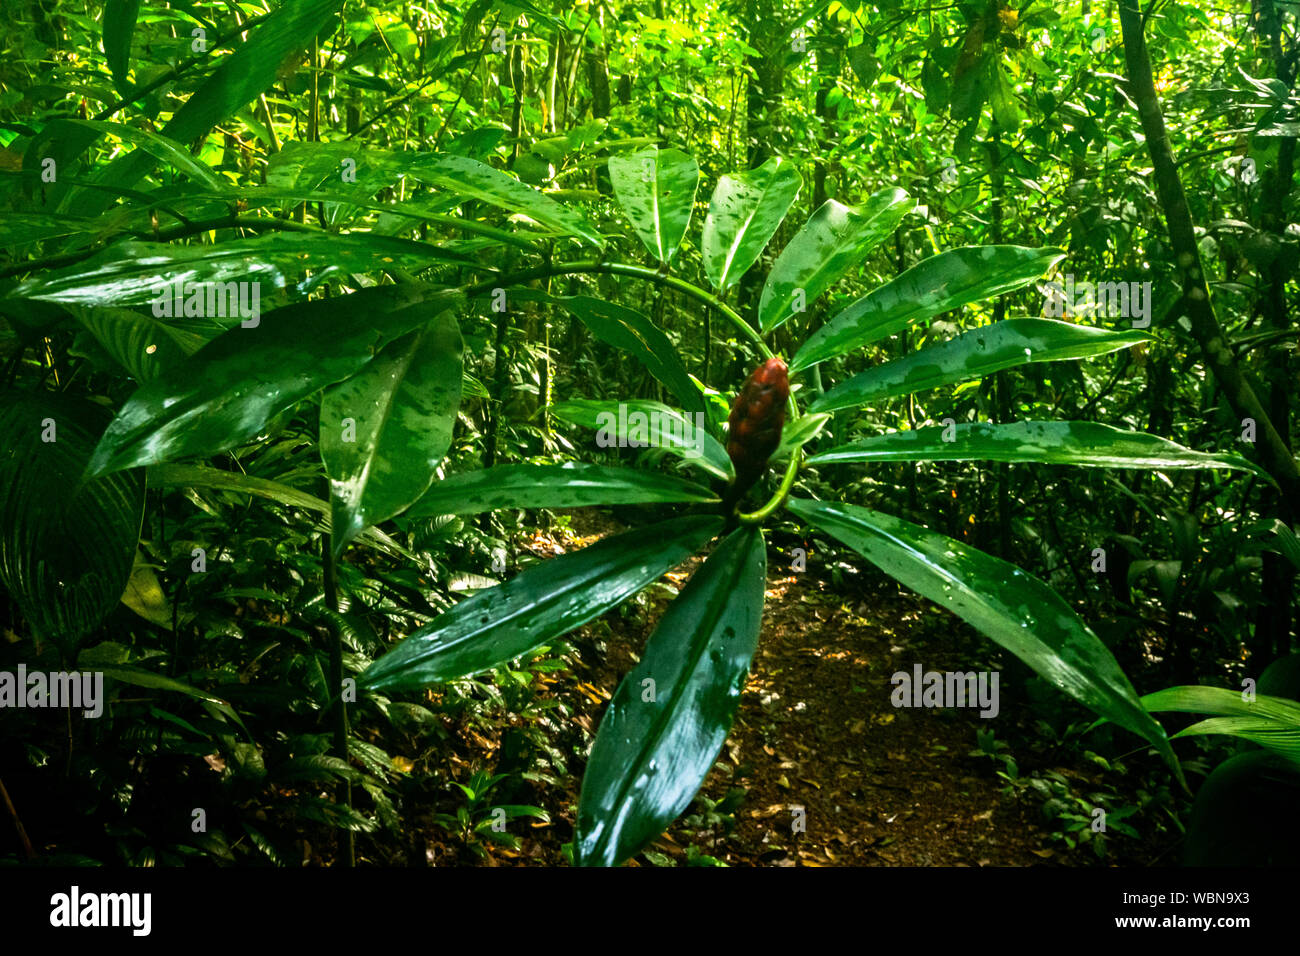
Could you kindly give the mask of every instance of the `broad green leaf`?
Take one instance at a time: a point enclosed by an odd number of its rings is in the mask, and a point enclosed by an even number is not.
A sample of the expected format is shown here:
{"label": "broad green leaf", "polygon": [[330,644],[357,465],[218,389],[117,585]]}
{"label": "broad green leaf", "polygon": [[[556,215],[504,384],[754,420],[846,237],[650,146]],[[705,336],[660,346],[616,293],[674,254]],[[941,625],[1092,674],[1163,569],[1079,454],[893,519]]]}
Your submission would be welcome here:
{"label": "broad green leaf", "polygon": [[702,253],[705,272],[720,295],[724,295],[755,263],[783,220],[800,191],[802,180],[794,165],[778,157],[773,157],[751,171],[722,176],[715,187],[703,228]]}
{"label": "broad green leaf", "polygon": [[246,41],[220,63],[210,76],[186,101],[163,130],[163,134],[179,142],[188,142],[203,134],[253,100],[274,83],[277,75],[291,63],[286,60],[290,54],[310,47],[313,39],[327,27],[343,4],[343,0],[296,0],[280,7],[266,20],[253,28]]}
{"label": "broad green leaf", "polygon": [[1286,698],[1257,694],[1250,700],[1244,699],[1242,691],[1204,685],[1182,685],[1168,688],[1142,696],[1141,703],[1149,712],[1176,712],[1245,717],[1288,722],[1300,727],[1300,703]]}
{"label": "broad green leaf", "polygon": [[997,371],[1026,364],[1079,359],[1108,353],[1149,340],[1146,334],[1133,330],[1111,331],[1049,319],[1019,318],[1005,320],[960,334],[951,340],[927,347],[863,372],[830,389],[811,404],[810,411],[828,412],[986,376]]}
{"label": "broad green leaf", "polygon": [[347,295],[284,307],[261,317],[257,327],[229,329],[182,363],[169,369],[130,397],[102,437],[89,466],[89,475],[103,474],[139,464],[154,464],[182,457],[213,455],[256,437],[273,416],[321,388],[347,378],[368,363],[385,344],[425,324],[460,301],[461,293],[422,286],[380,286]]}
{"label": "broad green leaf", "polygon": [[67,306],[69,312],[106,352],[141,384],[151,381],[163,369],[181,362],[205,343],[203,338],[193,333],[173,328],[151,316],[125,309],[80,306],[75,304]]}
{"label": "broad green leaf", "polygon": [[183,246],[129,241],[120,242],[75,265],[34,276],[12,289],[8,297],[69,304],[116,306],[150,305],[156,316],[177,316],[177,283],[183,314],[213,319],[233,317],[235,302],[267,304],[275,290],[283,288],[299,270],[340,267],[357,274],[397,266],[419,267],[437,259],[463,263],[463,258],[427,244],[370,234],[329,235],[272,233],[210,245]]}
{"label": "broad green leaf", "polygon": [[732,724],[760,631],[764,601],[766,557],[762,530],[749,526],[733,532],[716,548],[665,612],[645,648],[641,662],[623,678],[601,722],[585,771],[578,811],[574,856],[579,865],[615,865],[636,854],[686,808],[712,767]]}
{"label": "broad green leaf", "polygon": [[1174,738],[1210,735],[1225,735],[1248,740],[1287,758],[1300,767],[1300,724],[1269,719],[1236,716],[1210,718],[1196,723],[1174,734]]}
{"label": "broad green leaf", "polygon": [[[177,143],[189,143],[205,135],[217,124],[238,111],[270,87],[279,73],[292,65],[291,54],[309,47],[314,37],[327,27],[345,0],[296,0],[281,6],[249,32],[248,39],[229,56],[222,58],[218,66],[174,114],[162,131],[162,135]],[[101,168],[93,177],[96,182],[121,188],[130,188],[154,166],[146,150],[138,149]],[[102,211],[113,201],[111,195],[92,188],[70,190],[64,203],[90,215]]]}
{"label": "broad green leaf", "polygon": [[595,618],[632,595],[693,554],[723,528],[721,517],[690,515],[606,538],[583,550],[542,561],[502,585],[474,594],[409,636],[362,673],[359,683],[372,689],[394,690],[415,689],[477,673],[516,657]]}
{"label": "broad green leaf", "polygon": [[[104,225],[105,221],[50,213],[21,213],[6,211],[0,222],[0,248],[12,249],[41,240],[71,236],[83,236]],[[14,258],[21,259],[21,255]]]}
{"label": "broad green leaf", "polygon": [[467,157],[444,153],[430,154],[419,153],[411,156],[405,171],[410,177],[447,190],[463,199],[475,199],[525,216],[564,234],[578,237],[598,246],[604,246],[604,239],[582,214],[551,199],[543,193],[494,168]]}
{"label": "broad green leaf", "polygon": [[81,484],[81,476],[110,413],[101,406],[54,392],[9,390],[0,400],[0,579],[36,634],[70,647],[94,629],[118,605],[131,575],[144,508],[145,482],[141,471],[123,472]]}
{"label": "broad green leaf", "polygon": [[462,342],[458,325],[451,312],[443,312],[428,326],[389,344],[358,373],[326,390],[320,415],[320,450],[332,487],[334,546],[337,554],[363,529],[397,515],[427,491],[449,447],[460,403],[462,375]]}
{"label": "broad green leaf", "polygon": [[869,461],[989,461],[1056,464],[1111,468],[1164,470],[1202,468],[1223,468],[1256,472],[1256,466],[1236,454],[1199,452],[1151,434],[1124,430],[1093,422],[1028,421],[1001,425],[983,423],[930,427],[875,436],[819,453],[807,459],[811,465]]}
{"label": "broad green leaf", "polygon": [[155,569],[148,562],[141,549],[137,549],[132,570],[125,590],[120,601],[144,619],[166,630],[172,630],[172,605],[163,589]]}
{"label": "broad green leaf", "polygon": [[131,88],[127,78],[129,70],[131,39],[135,28],[140,0],[105,0],[103,19],[103,48],[116,90],[125,97]]}
{"label": "broad green leaf", "polygon": [[700,176],[698,164],[691,157],[676,149],[661,150],[653,145],[632,155],[611,157],[608,162],[609,175],[620,207],[651,254],[663,265],[671,262],[687,230],[693,209]]}
{"label": "broad green leaf", "polygon": [[715,501],[718,497],[707,488],[675,477],[644,471],[569,462],[561,465],[511,464],[457,474],[438,482],[406,512],[408,518],[450,514],[469,514],[508,508],[565,508],[620,504]]}
{"label": "broad green leaf", "polygon": [[732,464],[724,446],[706,430],[703,411],[687,417],[683,412],[653,401],[572,400],[552,406],[552,414],[561,419],[580,426],[597,430],[596,443],[598,447],[656,447],[681,457],[687,462],[720,478],[729,479],[733,473]]}
{"label": "broad green leaf", "polygon": [[789,364],[791,374],[898,332],[912,324],[950,310],[1020,288],[1036,280],[1065,255],[1057,249],[1036,249],[1014,246],[961,247],[932,256],[847,307],[806,339]]}
{"label": "broad green leaf", "polygon": [[676,349],[663,331],[644,315],[626,307],[588,296],[578,295],[556,298],[560,303],[582,321],[600,340],[633,356],[691,412],[704,411],[703,395],[689,375]]}
{"label": "broad green leaf", "polygon": [[832,199],[828,200],[816,211],[779,255],[768,277],[761,296],[758,313],[762,330],[765,334],[780,326],[796,312],[801,312],[833,284],[851,273],[878,243],[893,232],[899,223],[915,206],[915,201],[902,189],[890,188],[873,195],[860,207],[847,207]]}
{"label": "broad green leaf", "polygon": [[1239,690],[1200,685],[1175,686],[1144,696],[1141,701],[1149,712],[1209,713],[1218,716],[1193,724],[1172,736],[1179,737],[1222,734],[1252,741],[1300,764],[1300,703],[1288,698],[1257,694],[1250,700],[1245,699]]}
{"label": "broad green leaf", "polygon": [[859,506],[791,498],[788,506],[794,513],[845,544],[914,591],[948,609],[1018,657],[1050,683],[1103,716],[1146,739],[1180,773],[1165,732],[1144,709],[1134,689],[1109,650],[1066,603],[1050,587],[1011,564],[909,522]]}

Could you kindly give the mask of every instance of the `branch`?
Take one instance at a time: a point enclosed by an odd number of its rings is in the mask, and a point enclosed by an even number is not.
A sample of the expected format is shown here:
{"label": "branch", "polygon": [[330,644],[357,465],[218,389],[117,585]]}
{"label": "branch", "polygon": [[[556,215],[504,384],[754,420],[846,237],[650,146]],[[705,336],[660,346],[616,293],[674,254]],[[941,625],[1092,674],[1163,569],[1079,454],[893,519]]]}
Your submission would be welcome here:
{"label": "branch", "polygon": [[1300,501],[1300,470],[1289,448],[1238,365],[1230,343],[1225,338],[1214,311],[1204,273],[1188,203],[1177,168],[1155,89],[1137,0],[1121,0],[1120,13],[1130,90],[1139,108],[1147,146],[1152,161],[1156,188],[1166,221],[1183,292],[1183,302],[1204,361],[1238,416],[1255,420],[1260,438],[1255,450],[1261,465],[1284,491],[1283,500]]}

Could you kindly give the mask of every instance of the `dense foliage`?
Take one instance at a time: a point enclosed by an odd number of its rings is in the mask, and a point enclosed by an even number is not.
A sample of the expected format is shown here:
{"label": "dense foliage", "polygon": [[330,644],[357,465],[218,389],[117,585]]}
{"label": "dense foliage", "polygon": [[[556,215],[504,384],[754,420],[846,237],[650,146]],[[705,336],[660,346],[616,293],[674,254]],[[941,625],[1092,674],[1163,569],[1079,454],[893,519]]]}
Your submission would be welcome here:
{"label": "dense foliage", "polygon": [[[892,579],[975,628],[1034,706],[1039,725],[1011,745],[1102,768],[1099,791],[1077,794],[1060,775],[1023,775],[991,733],[976,742],[1013,796],[1039,796],[1067,846],[1108,850],[1094,807],[1110,805],[1111,836],[1186,831],[1189,862],[1295,860],[1300,839],[1282,807],[1300,791],[1300,666],[1296,665],[1297,471],[1294,176],[1298,7],[1280,0],[1201,5],[973,0],[942,4],[699,0],[614,3],[160,3],[39,0],[0,23],[0,575],[6,605],[0,671],[103,674],[104,713],[5,701],[0,777],[20,838],[10,858],[130,864],[404,860],[414,829],[440,827],[462,862],[517,858],[548,828],[577,865],[665,860],[651,845],[694,801],[726,742],[763,634],[769,566],[806,567],[844,594],[883,594]],[[653,609],[654,628],[593,727],[551,692]],[[540,560],[520,543],[599,509],[624,529]],[[576,807],[553,797],[580,773]]]}

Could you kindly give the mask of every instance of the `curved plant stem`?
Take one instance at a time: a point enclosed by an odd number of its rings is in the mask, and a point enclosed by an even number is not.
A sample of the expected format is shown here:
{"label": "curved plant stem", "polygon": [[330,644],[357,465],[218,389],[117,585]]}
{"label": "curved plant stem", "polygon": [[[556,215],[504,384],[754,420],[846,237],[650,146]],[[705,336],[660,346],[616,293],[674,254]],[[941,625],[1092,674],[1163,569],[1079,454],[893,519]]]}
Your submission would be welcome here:
{"label": "curved plant stem", "polygon": [[[561,263],[505,274],[465,289],[467,297],[472,298],[495,289],[530,281],[574,274],[601,274],[629,276],[666,286],[714,309],[726,318],[742,336],[755,346],[764,359],[773,358],[773,354],[756,330],[737,312],[715,295],[691,283],[666,273],[634,264],[597,261],[579,261]],[[800,467],[801,451],[795,448],[781,484],[771,498],[756,512],[737,514],[742,523],[761,523],[780,507],[792,489]],[[798,407],[792,394],[788,401],[788,424],[800,418]]]}
{"label": "curved plant stem", "polygon": [[774,357],[756,330],[738,313],[715,295],[687,281],[646,267],[625,263],[594,261],[577,261],[560,263],[504,274],[466,289],[466,295],[472,298],[494,289],[534,280],[574,274],[602,274],[627,276],[653,282],[676,290],[718,311],[760,352],[764,359]]}
{"label": "curved plant stem", "polygon": [[802,454],[801,449],[794,449],[781,484],[773,495],[761,508],[754,512],[737,514],[739,521],[745,524],[760,524],[775,512],[784,502],[791,492],[800,467]]}

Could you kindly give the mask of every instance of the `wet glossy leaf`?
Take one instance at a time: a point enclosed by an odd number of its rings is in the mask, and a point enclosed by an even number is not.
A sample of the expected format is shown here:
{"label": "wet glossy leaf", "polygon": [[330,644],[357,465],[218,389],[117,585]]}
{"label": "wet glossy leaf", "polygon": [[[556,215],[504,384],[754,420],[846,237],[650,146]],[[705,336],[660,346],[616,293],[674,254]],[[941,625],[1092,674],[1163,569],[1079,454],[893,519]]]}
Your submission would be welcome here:
{"label": "wet glossy leaf", "polygon": [[702,253],[705,272],[721,295],[736,284],[756,261],[778,228],[800,191],[802,180],[794,165],[778,157],[773,157],[751,171],[721,176],[711,199],[703,229]]}
{"label": "wet glossy leaf", "polygon": [[703,412],[687,417],[683,412],[653,401],[572,400],[552,406],[552,412],[556,417],[580,426],[597,430],[596,443],[598,447],[657,447],[681,457],[688,463],[718,477],[729,479],[733,472],[731,461],[723,445],[705,430]]}
{"label": "wet glossy leaf", "polygon": [[915,206],[915,201],[902,189],[890,188],[875,194],[859,207],[847,207],[832,199],[822,205],[781,252],[769,274],[761,296],[758,312],[762,331],[766,333],[780,326],[796,312],[807,307],[834,283],[850,274],[879,242],[892,233],[899,223]]}
{"label": "wet glossy leaf", "polygon": [[90,463],[89,474],[102,474],[141,464],[152,464],[188,456],[210,456],[256,437],[273,416],[321,388],[348,377],[369,362],[385,344],[431,321],[435,316],[463,300],[459,293],[422,286],[381,286],[348,295],[291,305],[262,316],[257,327],[231,329],[132,395],[105,432]]}
{"label": "wet glossy leaf", "polygon": [[599,505],[714,501],[718,497],[707,488],[675,477],[645,471],[569,462],[561,465],[504,465],[453,475],[437,483],[405,513],[410,517],[433,516],[445,514],[470,514],[507,508],[531,509],[585,507]]}
{"label": "wet glossy leaf", "polygon": [[385,346],[373,360],[348,379],[325,390],[320,417],[320,450],[331,484],[335,551],[340,553],[363,528],[380,523],[403,511],[427,491],[450,444],[460,404],[462,375],[462,340],[455,316],[445,311],[427,326]]}
{"label": "wet glossy leaf", "polygon": [[606,538],[583,550],[542,561],[502,585],[474,594],[409,636],[362,673],[359,683],[372,689],[416,689],[483,671],[520,655],[595,618],[632,595],[693,554],[722,529],[722,519],[715,516],[694,516],[675,519]]}
{"label": "wet glossy leaf", "polygon": [[1003,369],[1031,363],[1080,359],[1104,354],[1149,340],[1143,333],[1131,330],[1111,331],[1048,319],[1020,318],[1006,320],[960,334],[948,341],[922,349],[863,372],[830,389],[812,403],[810,410],[826,412],[978,378]]}
{"label": "wet glossy leaf", "polygon": [[556,298],[559,302],[581,320],[600,340],[633,356],[692,413],[704,411],[703,394],[690,377],[676,349],[663,331],[644,315],[631,309],[593,297],[579,295]]}
{"label": "wet glossy leaf", "polygon": [[847,307],[808,337],[790,362],[791,374],[893,334],[921,320],[1028,285],[1065,256],[1060,250],[1004,246],[954,248],[925,260]]}
{"label": "wet glossy leaf", "polygon": [[1058,464],[1131,469],[1157,469],[1221,468],[1256,471],[1256,467],[1239,454],[1198,452],[1151,434],[1124,430],[1093,422],[1030,421],[999,425],[980,423],[930,427],[869,437],[810,457],[809,465],[878,461],[969,461],[974,460]]}
{"label": "wet glossy leaf", "polygon": [[1178,765],[1163,730],[1143,708],[1134,689],[1109,650],[1066,603],[1050,587],[1011,564],[899,518],[854,505],[790,499],[789,510],[845,544],[909,588],[948,609],[1018,657],[1052,685],[1155,746],[1176,772]]}
{"label": "wet glossy leaf", "polygon": [[137,549],[134,565],[124,592],[120,601],[143,618],[158,626],[167,630],[172,630],[172,605],[163,589],[155,569],[149,564],[141,549]]}
{"label": "wet glossy leaf", "polygon": [[611,157],[608,163],[609,175],[620,207],[651,254],[662,264],[670,264],[689,226],[699,180],[699,168],[694,159],[677,149],[659,149],[653,145],[632,155]]}
{"label": "wet glossy leaf", "polygon": [[497,207],[526,216],[563,234],[577,237],[598,246],[604,246],[604,239],[581,213],[564,205],[501,171],[468,157],[445,153],[428,154],[420,153],[411,155],[405,170],[411,177],[447,190],[463,199],[476,199]]}
{"label": "wet glossy leaf", "polygon": [[131,574],[144,507],[145,483],[143,471],[123,472],[81,484],[81,477],[98,437],[110,415],[102,406],[52,392],[10,391],[0,398],[0,580],[38,636],[70,646],[92,631],[121,600]]}
{"label": "wet glossy leaf", "polygon": [[731,727],[759,635],[764,601],[766,558],[762,531],[750,526],[733,532],[719,545],[667,609],[648,642],[640,663],[625,676],[605,713],[589,757],[578,810],[574,857],[580,865],[615,865],[636,854],[686,808],[710,771]]}
{"label": "wet glossy leaf", "polygon": [[[378,235],[318,235],[274,233],[212,245],[183,246],[129,241],[119,242],[81,263],[27,279],[9,292],[10,298],[104,306],[151,305],[157,300],[158,311],[165,316],[169,297],[172,314],[176,314],[175,282],[182,282],[181,299],[187,313],[214,319],[217,308],[224,307],[223,314],[233,313],[231,293],[241,293],[248,304],[255,300],[265,309],[275,290],[282,289],[300,270],[339,267],[359,274],[397,266],[420,267],[435,259],[463,263],[465,258],[427,244]],[[211,283],[205,287],[186,285],[194,283]]]}

